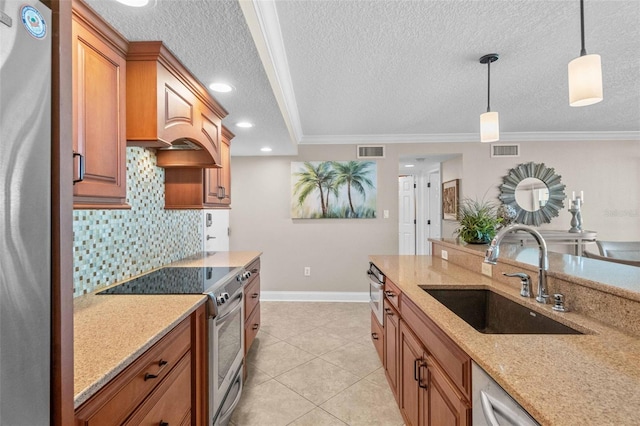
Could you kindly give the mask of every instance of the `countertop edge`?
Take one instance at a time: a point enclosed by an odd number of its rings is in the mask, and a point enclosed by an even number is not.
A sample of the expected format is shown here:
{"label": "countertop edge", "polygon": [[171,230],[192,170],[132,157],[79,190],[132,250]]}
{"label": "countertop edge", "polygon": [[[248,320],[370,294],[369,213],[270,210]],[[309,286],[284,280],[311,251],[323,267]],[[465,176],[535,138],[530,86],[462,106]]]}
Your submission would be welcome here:
{"label": "countertop edge", "polygon": [[[200,306],[208,299],[203,295],[201,298],[158,333],[154,335],[141,346],[125,358],[121,360],[119,364],[109,371],[105,373],[105,375],[89,385],[74,396],[74,409],[78,408],[95,394],[103,387],[135,361],[139,357],[156,343],[162,339],[166,335],[182,321],[191,315]],[[113,296],[116,297],[123,297],[121,296]]]}

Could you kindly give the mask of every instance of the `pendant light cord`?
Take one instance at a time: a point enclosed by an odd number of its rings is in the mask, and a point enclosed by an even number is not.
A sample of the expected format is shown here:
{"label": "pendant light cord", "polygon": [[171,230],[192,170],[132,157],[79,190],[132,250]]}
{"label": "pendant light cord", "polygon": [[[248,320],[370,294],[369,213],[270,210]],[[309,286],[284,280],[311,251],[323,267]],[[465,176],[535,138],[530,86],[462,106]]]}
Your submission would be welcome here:
{"label": "pendant light cord", "polygon": [[585,47],[585,41],[584,20],[584,0],[580,0],[580,8],[581,30],[581,51],[580,56],[584,56],[588,54],[587,53]]}
{"label": "pendant light cord", "polygon": [[488,69],[488,89],[487,94],[488,92],[487,99],[488,99],[487,104],[487,112],[490,112],[490,67],[491,61],[490,59],[487,63]]}

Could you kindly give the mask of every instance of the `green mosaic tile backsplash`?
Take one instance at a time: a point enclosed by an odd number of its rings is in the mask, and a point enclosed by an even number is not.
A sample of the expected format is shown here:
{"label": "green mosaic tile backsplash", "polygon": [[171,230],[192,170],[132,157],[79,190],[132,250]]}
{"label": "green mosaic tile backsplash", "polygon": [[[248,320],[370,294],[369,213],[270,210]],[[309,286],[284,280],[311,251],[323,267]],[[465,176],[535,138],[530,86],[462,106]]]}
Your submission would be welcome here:
{"label": "green mosaic tile backsplash", "polygon": [[137,147],[128,147],[126,160],[127,170],[127,202],[131,206],[131,210],[74,210],[73,219],[74,249],[74,297],[131,277],[193,254],[202,250],[201,212],[197,210],[164,210],[164,169],[156,166],[156,156],[152,151]]}

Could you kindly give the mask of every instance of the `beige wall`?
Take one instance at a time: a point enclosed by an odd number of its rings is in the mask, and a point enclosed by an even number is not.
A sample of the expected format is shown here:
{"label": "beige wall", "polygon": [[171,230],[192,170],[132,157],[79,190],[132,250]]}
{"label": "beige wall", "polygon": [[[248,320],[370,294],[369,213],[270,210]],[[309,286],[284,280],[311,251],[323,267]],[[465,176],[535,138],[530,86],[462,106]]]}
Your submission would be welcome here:
{"label": "beige wall", "polygon": [[[378,161],[378,218],[366,220],[291,220],[290,215],[290,163],[294,161],[355,160],[356,147],[352,145],[321,145],[301,146],[297,157],[232,157],[232,197],[230,250],[256,249],[264,252],[262,267],[262,291],[331,291],[368,292],[365,273],[368,254],[396,254],[398,245],[398,211],[397,180],[399,155],[461,154],[461,197],[496,198],[502,177],[513,167],[527,161],[543,162],[561,175],[569,197],[572,190],[585,192],[586,203],[583,208],[585,229],[598,231],[600,240],[640,240],[640,141],[625,142],[520,142],[521,156],[517,158],[490,158],[490,144],[470,143],[428,144],[387,144],[386,158]],[[568,230],[571,216],[565,209],[545,228]],[[303,277],[304,266],[311,266],[312,277]],[[390,213],[389,219],[382,219],[382,212],[386,208]]]}

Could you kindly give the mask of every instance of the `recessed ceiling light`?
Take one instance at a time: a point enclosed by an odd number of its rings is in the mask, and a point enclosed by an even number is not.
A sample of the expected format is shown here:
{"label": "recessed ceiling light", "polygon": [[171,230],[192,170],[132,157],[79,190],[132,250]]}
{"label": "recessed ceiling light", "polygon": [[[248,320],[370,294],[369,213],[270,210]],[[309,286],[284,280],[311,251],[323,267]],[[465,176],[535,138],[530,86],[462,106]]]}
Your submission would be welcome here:
{"label": "recessed ceiling light", "polygon": [[407,164],[403,167],[408,168],[412,168],[416,166],[412,164],[411,164]]}
{"label": "recessed ceiling light", "polygon": [[264,152],[271,152],[272,150],[272,148],[268,147],[265,147],[261,148],[261,151]]}
{"label": "recessed ceiling light", "polygon": [[125,5],[133,7],[143,7],[149,4],[149,0],[115,0],[118,2]]}
{"label": "recessed ceiling light", "polygon": [[235,88],[229,84],[222,82],[214,82],[209,85],[210,89],[216,92],[222,93],[226,93],[231,92]]}
{"label": "recessed ceiling light", "polygon": [[253,124],[249,122],[240,122],[236,123],[236,126],[242,128],[249,128],[253,127]]}

